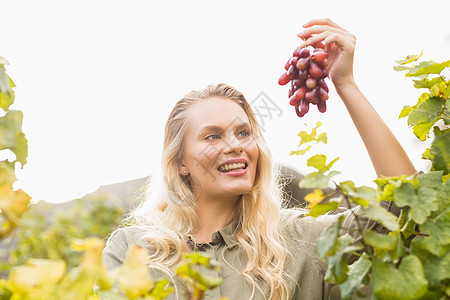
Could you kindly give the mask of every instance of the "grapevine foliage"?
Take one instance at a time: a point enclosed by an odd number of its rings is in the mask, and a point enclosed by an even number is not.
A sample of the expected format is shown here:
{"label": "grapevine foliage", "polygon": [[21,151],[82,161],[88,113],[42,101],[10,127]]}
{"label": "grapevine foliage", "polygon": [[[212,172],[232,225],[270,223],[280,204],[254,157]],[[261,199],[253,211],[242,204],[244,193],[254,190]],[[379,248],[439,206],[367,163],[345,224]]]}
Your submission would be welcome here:
{"label": "grapevine foliage", "polygon": [[[422,158],[431,161],[431,170],[413,176],[383,177],[375,180],[377,189],[365,186],[358,187],[351,181],[335,183],[336,189],[331,195],[325,195],[320,189],[329,185],[338,172],[331,169],[336,159],[327,162],[326,155],[315,155],[310,157],[307,164],[317,170],[304,177],[299,187],[318,188],[307,196],[308,205],[310,209],[309,215],[315,217],[325,214],[342,206],[350,208],[360,205],[360,213],[355,215],[356,219],[366,218],[378,222],[386,229],[385,234],[359,228],[361,239],[355,240],[352,236],[340,234],[343,220],[339,218],[336,222],[325,229],[317,244],[320,257],[327,262],[328,268],[324,279],[330,283],[339,285],[343,299],[350,299],[355,293],[362,297],[362,289],[371,291],[371,299],[450,299],[450,195],[450,152],[450,116],[449,105],[450,82],[444,73],[449,71],[450,61],[439,63],[432,61],[417,62],[423,54],[409,56],[403,60],[396,61],[395,71],[406,71],[406,77],[414,77],[414,87],[425,91],[414,106],[405,105],[398,118],[407,118],[409,125],[418,139],[422,141],[432,138],[431,146],[423,153]],[[301,148],[290,154],[303,155],[312,147],[306,145],[321,142],[326,143],[326,134],[317,135],[318,123],[309,134],[305,131],[299,132]],[[393,201],[401,210],[398,216],[386,210],[381,204]],[[347,257],[359,257],[353,264],[348,264]],[[329,200],[326,196],[334,196]]]}
{"label": "grapevine foliage", "polygon": [[18,225],[20,217],[26,210],[31,198],[30,196],[20,189],[14,189],[13,185],[17,179],[15,173],[16,166],[21,168],[27,163],[28,149],[27,139],[22,131],[22,121],[23,115],[20,110],[10,110],[10,106],[14,104],[15,96],[13,89],[15,85],[11,78],[7,75],[5,67],[8,63],[3,57],[0,57],[0,110],[4,114],[0,119],[0,152],[4,153],[8,152],[13,154],[14,159],[0,161],[0,240],[10,235]]}

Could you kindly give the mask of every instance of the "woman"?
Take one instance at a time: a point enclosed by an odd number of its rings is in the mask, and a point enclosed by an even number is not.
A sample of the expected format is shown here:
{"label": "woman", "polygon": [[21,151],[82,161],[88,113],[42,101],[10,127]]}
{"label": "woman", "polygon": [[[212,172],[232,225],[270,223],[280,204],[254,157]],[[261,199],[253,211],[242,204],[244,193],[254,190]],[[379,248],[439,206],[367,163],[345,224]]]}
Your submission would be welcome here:
{"label": "woman", "polygon": [[[206,293],[206,299],[217,299],[222,296],[232,299],[329,299],[330,287],[322,280],[327,267],[318,258],[315,242],[327,224],[334,221],[336,216],[329,215],[313,219],[297,211],[282,210],[282,198],[272,170],[271,156],[252,111],[243,95],[230,86],[221,84],[208,86],[205,90],[190,92],[174,106],[166,125],[162,164],[162,187],[153,206],[150,200],[132,214],[135,225],[117,230],[110,238],[104,251],[104,259],[109,269],[117,267],[125,260],[128,247],[134,243],[148,248],[150,272],[154,278],[171,276],[176,285],[177,293],[172,295],[170,299],[183,299],[183,285],[170,273],[179,262],[181,253],[191,251],[205,251],[222,263],[222,272],[216,275],[224,277],[224,284]],[[415,174],[415,169],[396,139],[355,84],[352,71],[355,37],[329,19],[309,21],[298,36],[304,39],[305,46],[323,44],[329,54],[329,76],[361,135],[378,176],[394,176]],[[353,223],[352,214],[347,211],[344,227],[352,234]]]}

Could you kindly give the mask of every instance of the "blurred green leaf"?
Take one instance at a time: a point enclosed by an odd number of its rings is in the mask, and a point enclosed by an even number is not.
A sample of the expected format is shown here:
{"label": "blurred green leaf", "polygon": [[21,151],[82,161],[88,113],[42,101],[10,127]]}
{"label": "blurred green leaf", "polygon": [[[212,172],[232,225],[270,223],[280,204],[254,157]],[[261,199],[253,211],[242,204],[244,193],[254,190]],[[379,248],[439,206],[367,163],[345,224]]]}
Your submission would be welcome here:
{"label": "blurred green leaf", "polygon": [[437,256],[442,256],[445,252],[449,250],[450,246],[450,207],[448,207],[433,218],[427,220],[421,227],[422,230],[430,236],[426,237],[422,237],[419,242],[422,243],[422,247],[426,249],[431,253]]}
{"label": "blurred green leaf", "polygon": [[324,259],[327,256],[333,255],[337,250],[339,246],[337,243],[337,240],[340,235],[341,228],[344,217],[342,214],[336,221],[330,224],[326,227],[317,241],[317,245],[320,259]]}
{"label": "blurred green leaf", "polygon": [[395,299],[402,300],[417,299],[427,292],[428,283],[425,277],[421,261],[416,255],[410,255],[403,258],[397,270],[396,265],[383,261],[375,256],[373,260],[372,277],[374,295],[380,299]]}
{"label": "blurred green leaf", "polygon": [[360,250],[362,248],[358,245],[353,245],[355,241],[353,237],[348,234],[343,235],[338,237],[336,243],[337,245],[335,253],[327,257],[327,264],[328,266],[327,271],[324,277],[325,281],[331,283],[336,284],[340,284],[346,281],[348,277],[347,273],[349,269],[346,254],[356,251]]}
{"label": "blurred green leaf", "polygon": [[424,272],[428,281],[430,286],[438,286],[440,282],[446,279],[450,279],[450,252],[448,251],[441,257],[434,255],[425,249],[421,243],[417,239],[412,241],[411,253],[417,256],[421,259],[423,266]]}
{"label": "blurred green leaf", "polygon": [[384,208],[380,206],[376,205],[370,205],[366,208],[362,207],[363,212],[371,219],[376,221],[388,229],[392,231],[398,231],[399,229],[396,216],[389,212]]}
{"label": "blurred green leaf", "polygon": [[332,211],[338,209],[341,202],[339,201],[335,201],[331,200],[325,203],[320,203],[313,206],[310,210],[307,215],[310,216],[314,217],[314,218],[325,214],[330,211]]}
{"label": "blurred green leaf", "polygon": [[395,66],[392,68],[396,71],[400,71],[407,70],[410,68],[403,66]]}
{"label": "blurred green leaf", "polygon": [[368,258],[367,254],[363,254],[358,260],[349,266],[348,274],[348,278],[345,282],[340,285],[341,295],[343,300],[347,300],[351,299],[352,294],[355,289],[357,290],[361,289],[364,285],[363,283],[364,279],[370,270],[372,266],[372,261]]}
{"label": "blurred green leaf", "polygon": [[432,170],[442,170],[447,175],[450,171],[450,130],[440,135],[435,134],[435,137],[432,143],[430,148],[430,152],[432,156]]}
{"label": "blurred green leaf", "polygon": [[438,210],[437,198],[438,194],[437,191],[427,187],[421,186],[418,188],[417,193],[415,188],[412,184],[408,182],[403,182],[401,186],[396,189],[394,193],[394,197],[396,204],[400,207],[409,206],[411,210],[410,213],[411,218],[417,223],[421,224],[425,222],[428,216],[430,216],[432,211]]}
{"label": "blurred green leaf", "polygon": [[425,88],[429,89],[433,87],[436,84],[440,82],[443,82],[443,79],[439,77],[436,77],[430,80],[427,78],[423,78],[419,80],[413,80],[414,82],[414,87],[417,88]]}
{"label": "blurred green leaf", "polygon": [[[13,89],[15,85],[11,79],[6,73],[6,71],[3,64],[0,63],[0,108],[6,111],[8,111],[9,107],[14,103],[14,98],[15,98]],[[4,59],[2,58],[0,57],[0,59]]]}
{"label": "blurred green leaf", "polygon": [[376,247],[382,249],[391,250],[395,248],[397,243],[397,237],[394,235],[390,235],[382,234],[369,230],[364,232],[363,237],[365,243],[371,246]]}
{"label": "blurred green leaf", "polygon": [[309,146],[304,149],[297,150],[291,151],[290,155],[303,155],[311,149],[311,145]]}
{"label": "blurred green leaf", "polygon": [[7,184],[0,186],[0,240],[7,236],[9,236],[19,223],[19,219],[25,212],[31,199],[31,197],[22,190],[12,190],[11,186]]}
{"label": "blurred green leaf", "polygon": [[299,183],[299,187],[302,188],[325,188],[328,186],[329,182],[332,177],[340,174],[340,172],[336,171],[332,171],[327,175],[326,175],[322,172],[318,171],[320,172],[315,172],[307,174]]}
{"label": "blurred green leaf", "polygon": [[159,300],[166,299],[173,291],[174,293],[174,288],[172,284],[166,279],[163,279],[156,282],[154,287],[149,295],[149,298],[150,296],[152,300]]}
{"label": "blurred green leaf", "polygon": [[10,110],[2,117],[0,117],[0,149],[9,149],[16,155],[16,159],[22,164],[22,166],[26,164],[26,158],[28,154],[27,145],[27,141],[22,131],[22,121],[23,115],[21,111],[15,110]]}

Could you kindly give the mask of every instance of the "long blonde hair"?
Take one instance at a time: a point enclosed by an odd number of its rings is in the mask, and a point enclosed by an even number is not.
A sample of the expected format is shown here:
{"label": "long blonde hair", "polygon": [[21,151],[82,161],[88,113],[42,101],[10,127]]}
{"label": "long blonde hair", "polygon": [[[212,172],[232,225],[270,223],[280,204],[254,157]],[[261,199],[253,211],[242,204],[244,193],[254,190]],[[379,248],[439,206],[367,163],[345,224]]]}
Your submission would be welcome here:
{"label": "long blonde hair", "polygon": [[254,114],[244,95],[231,86],[223,84],[209,85],[203,90],[190,92],[177,102],[169,116],[166,125],[162,159],[161,188],[159,192],[153,191],[151,185],[149,192],[154,201],[147,200],[130,215],[134,225],[148,227],[145,238],[154,250],[149,258],[150,265],[160,269],[167,273],[180,262],[181,253],[189,251],[187,237],[192,235],[197,225],[197,218],[195,208],[195,198],[187,178],[179,174],[179,167],[181,163],[188,114],[191,106],[202,101],[207,101],[211,97],[222,97],[233,101],[242,107],[248,117],[259,151],[255,180],[254,185],[250,192],[241,196],[238,209],[233,217],[238,219],[239,228],[236,235],[238,245],[246,254],[247,262],[240,274],[256,289],[262,291],[257,283],[261,281],[266,283],[270,292],[269,299],[289,299],[289,295],[284,270],[285,263],[288,253],[280,231],[280,210],[282,206],[282,194],[280,186],[274,171],[271,154],[263,137]]}

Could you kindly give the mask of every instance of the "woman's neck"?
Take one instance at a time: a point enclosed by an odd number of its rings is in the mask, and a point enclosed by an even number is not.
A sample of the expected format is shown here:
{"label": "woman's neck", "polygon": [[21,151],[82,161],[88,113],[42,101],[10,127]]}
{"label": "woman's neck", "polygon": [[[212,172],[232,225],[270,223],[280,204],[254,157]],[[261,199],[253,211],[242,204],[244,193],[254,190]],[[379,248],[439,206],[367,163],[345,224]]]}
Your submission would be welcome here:
{"label": "woman's neck", "polygon": [[235,211],[240,198],[240,196],[234,196],[226,198],[208,197],[199,197],[197,200],[197,214],[199,221],[199,225],[197,231],[193,233],[197,242],[208,243],[212,241],[212,234],[227,226],[231,217]]}

